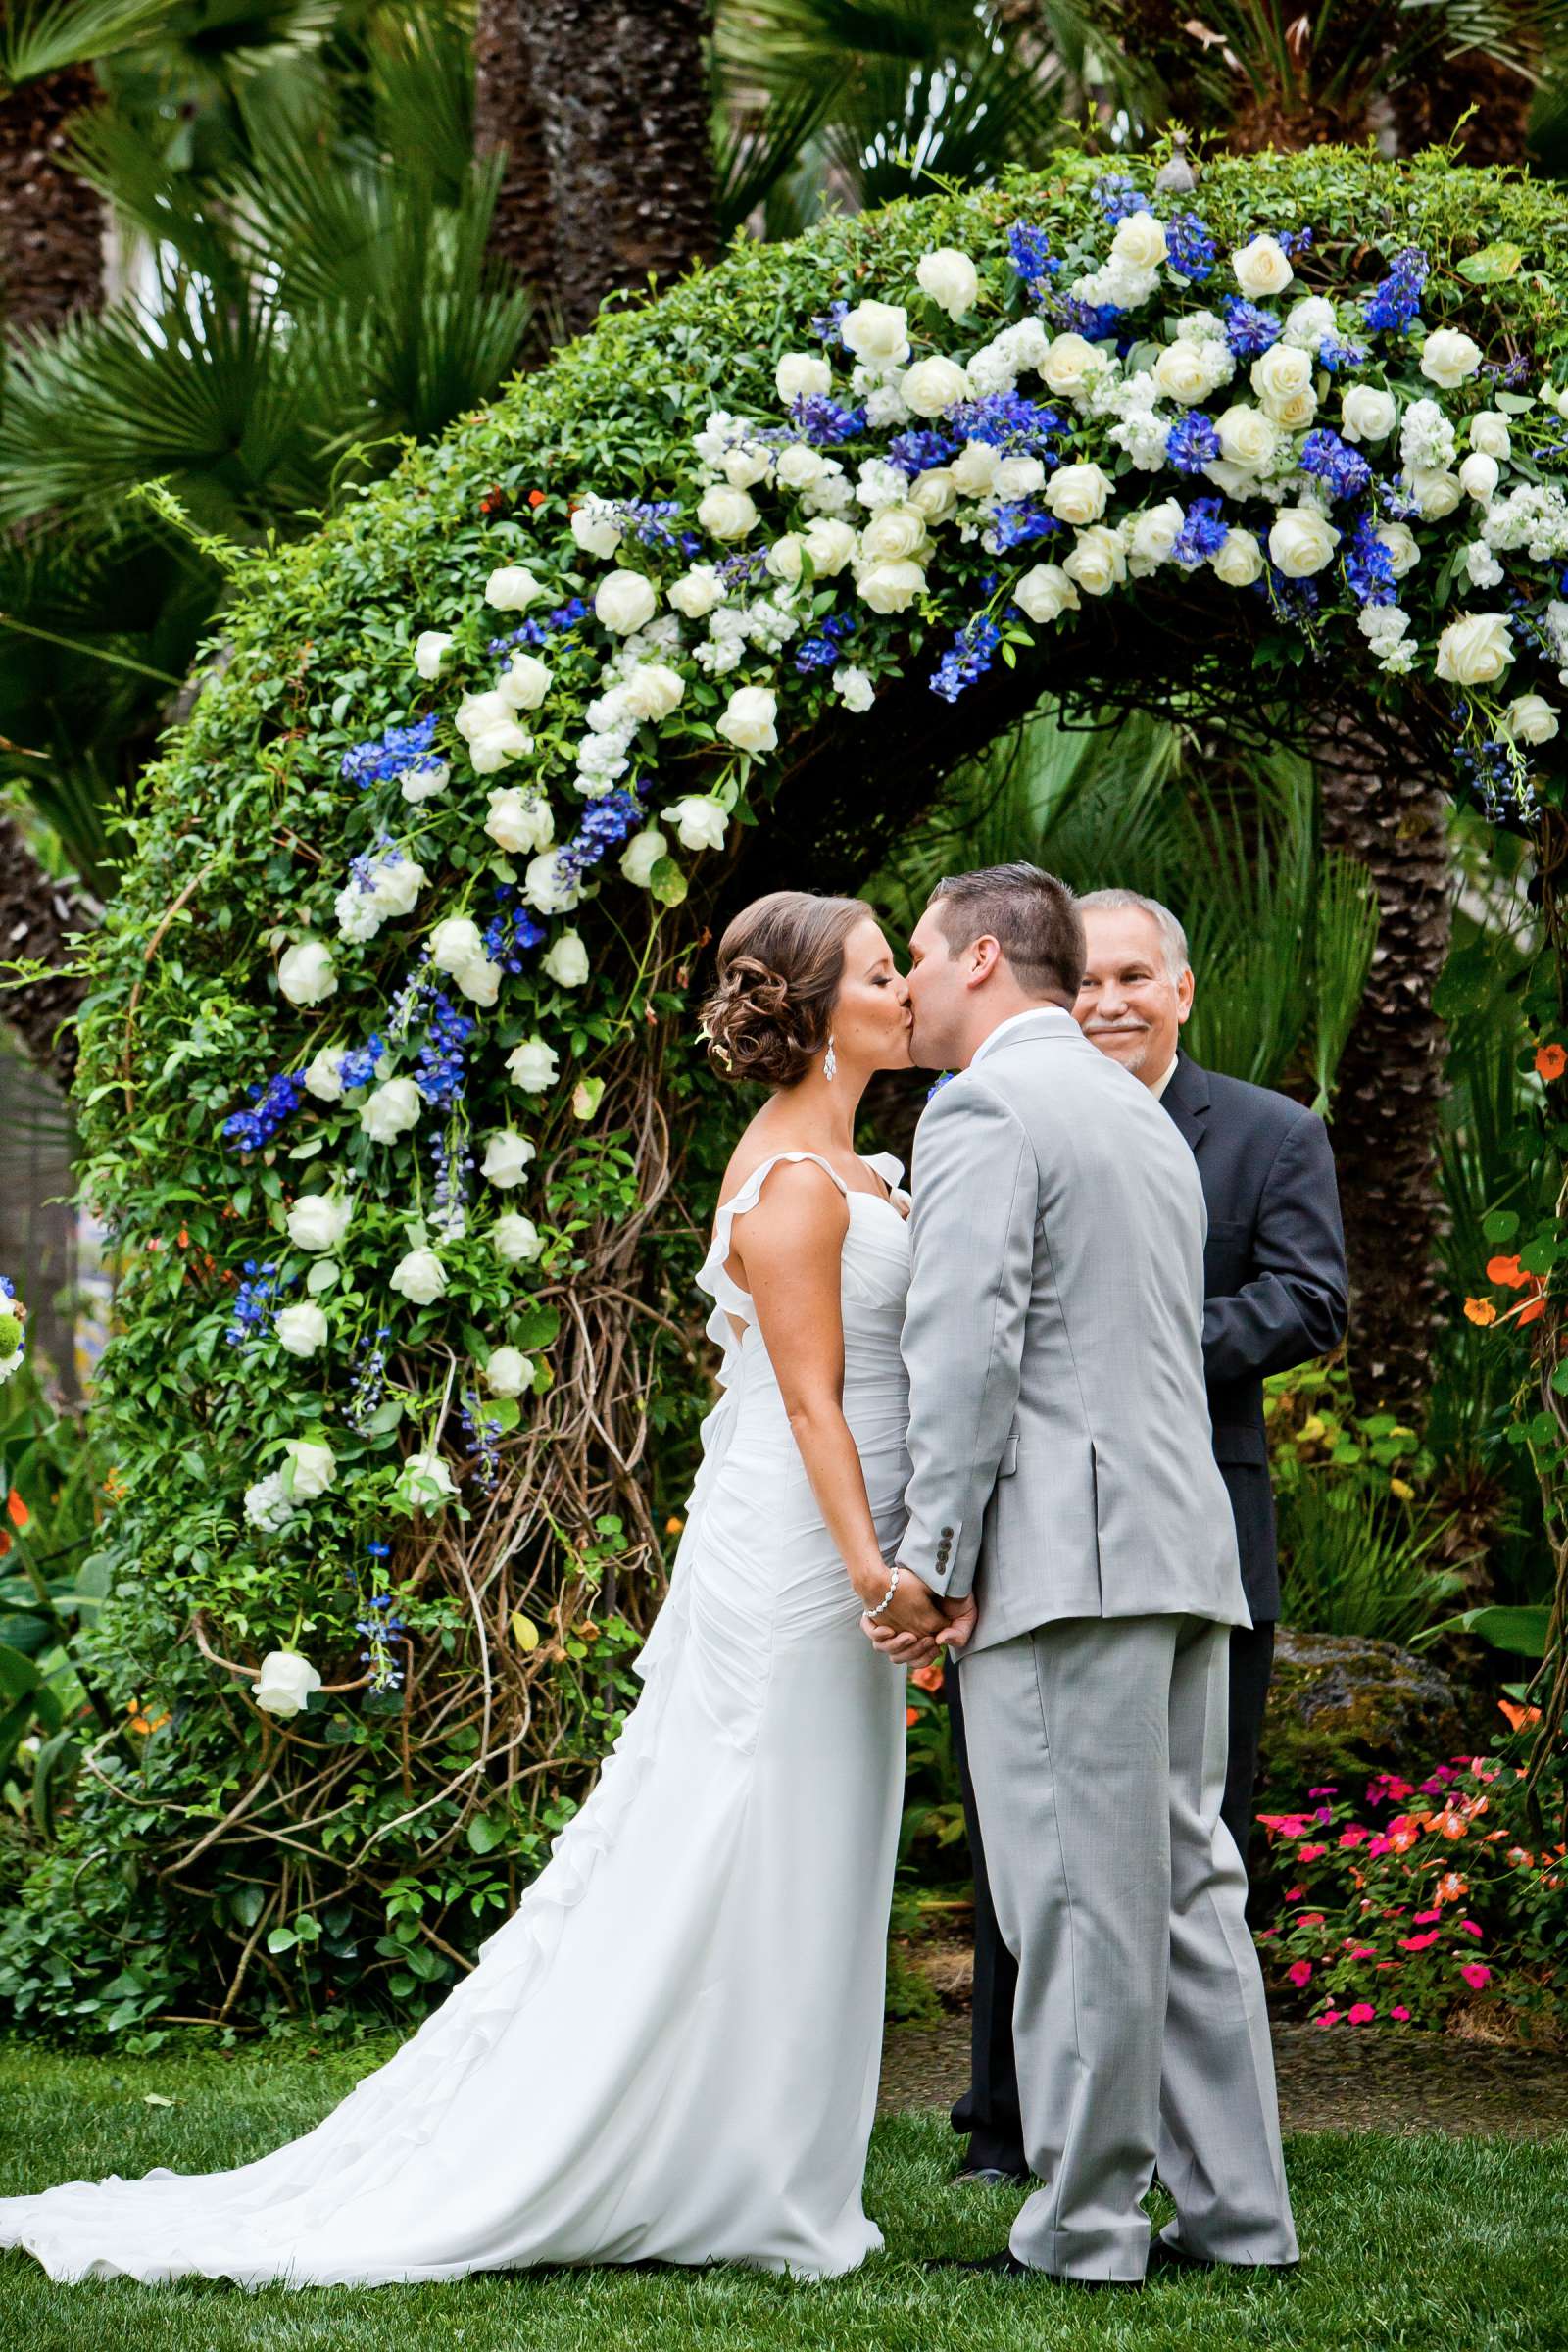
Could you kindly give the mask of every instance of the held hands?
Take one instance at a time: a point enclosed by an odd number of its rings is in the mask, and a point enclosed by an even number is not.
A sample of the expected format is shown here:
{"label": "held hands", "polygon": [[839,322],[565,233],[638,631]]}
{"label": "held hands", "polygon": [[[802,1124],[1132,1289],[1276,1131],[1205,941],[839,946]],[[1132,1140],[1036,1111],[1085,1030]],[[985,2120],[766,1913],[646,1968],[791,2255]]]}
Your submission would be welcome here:
{"label": "held hands", "polygon": [[898,1588],[883,1616],[862,1616],[861,1629],[890,1664],[916,1669],[930,1663],[943,1647],[961,1650],[972,1633],[978,1606],[972,1595],[960,1600],[940,1600],[916,1578],[906,1572],[899,1579]]}

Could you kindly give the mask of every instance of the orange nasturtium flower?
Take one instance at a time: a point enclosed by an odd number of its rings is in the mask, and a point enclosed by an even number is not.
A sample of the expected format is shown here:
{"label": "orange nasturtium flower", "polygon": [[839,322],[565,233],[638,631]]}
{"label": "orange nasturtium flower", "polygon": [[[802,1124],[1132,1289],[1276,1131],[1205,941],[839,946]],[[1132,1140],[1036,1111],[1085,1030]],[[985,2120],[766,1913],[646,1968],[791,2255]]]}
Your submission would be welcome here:
{"label": "orange nasturtium flower", "polygon": [[7,1513],[13,1525],[19,1530],[24,1530],[30,1522],[30,1512],[19,1490],[13,1487],[10,1491],[7,1499]]}
{"label": "orange nasturtium flower", "polygon": [[1539,1723],[1541,1719],[1541,1708],[1534,1706],[1520,1706],[1506,1699],[1499,1699],[1498,1705],[1510,1727],[1516,1733],[1522,1729]]}
{"label": "orange nasturtium flower", "polygon": [[1522,1269],[1519,1254],[1495,1255],[1489,1260],[1486,1267],[1486,1275],[1489,1282],[1515,1290],[1525,1288],[1532,1278]]}
{"label": "orange nasturtium flower", "polygon": [[942,1690],[944,1678],[944,1668],[940,1661],[933,1662],[911,1672],[910,1679],[913,1684],[928,1692],[935,1693]]}
{"label": "orange nasturtium flower", "polygon": [[1568,1051],[1560,1044],[1552,1043],[1538,1047],[1535,1056],[1535,1067],[1538,1074],[1544,1082],[1550,1083],[1560,1078],[1568,1067]]}
{"label": "orange nasturtium flower", "polygon": [[1495,1322],[1497,1311],[1495,1305],[1489,1299],[1478,1298],[1467,1298],[1464,1302],[1464,1315],[1474,1324],[1485,1327]]}

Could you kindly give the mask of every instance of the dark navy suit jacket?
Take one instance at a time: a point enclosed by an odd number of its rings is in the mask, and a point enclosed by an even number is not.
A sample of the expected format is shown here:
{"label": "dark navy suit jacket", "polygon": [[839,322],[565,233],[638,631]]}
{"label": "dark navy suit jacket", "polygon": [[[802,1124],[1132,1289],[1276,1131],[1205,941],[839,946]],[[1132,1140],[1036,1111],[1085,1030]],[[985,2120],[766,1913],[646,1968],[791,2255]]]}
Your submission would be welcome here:
{"label": "dark navy suit jacket", "polygon": [[1334,1161],[1323,1120],[1279,1093],[1202,1069],[1183,1052],[1160,1101],[1195,1152],[1207,1210],[1203,1349],[1214,1449],[1235,1512],[1245,1592],[1254,1623],[1278,1618],[1281,1600],[1262,1405],[1262,1378],[1324,1354],[1339,1343],[1348,1327],[1348,1288]]}

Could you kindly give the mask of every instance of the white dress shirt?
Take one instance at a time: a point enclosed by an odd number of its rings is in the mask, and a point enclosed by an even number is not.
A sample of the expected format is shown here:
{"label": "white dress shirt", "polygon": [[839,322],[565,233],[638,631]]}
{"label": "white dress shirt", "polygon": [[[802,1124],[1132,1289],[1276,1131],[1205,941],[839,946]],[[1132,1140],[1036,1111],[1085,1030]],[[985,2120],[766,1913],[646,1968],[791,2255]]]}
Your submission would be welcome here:
{"label": "white dress shirt", "polygon": [[1004,1019],[983,1040],[971,1057],[968,1067],[973,1068],[986,1054],[1011,1031],[1026,1021],[1034,1021],[1045,1016],[1057,1023],[1067,1023],[1076,1031],[1079,1026],[1072,1013],[1063,1007],[1042,1003]]}

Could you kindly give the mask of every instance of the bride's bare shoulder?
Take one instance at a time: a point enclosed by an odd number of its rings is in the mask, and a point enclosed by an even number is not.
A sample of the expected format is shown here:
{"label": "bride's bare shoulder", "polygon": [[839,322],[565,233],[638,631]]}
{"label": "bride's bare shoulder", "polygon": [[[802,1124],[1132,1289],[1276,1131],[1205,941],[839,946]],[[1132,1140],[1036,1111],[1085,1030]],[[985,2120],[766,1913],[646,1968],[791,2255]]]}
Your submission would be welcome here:
{"label": "bride's bare shoulder", "polygon": [[[781,1200],[812,1199],[819,1189],[828,1200],[843,1200],[839,1188],[820,1166],[821,1154],[808,1143],[780,1134],[757,1121],[742,1134],[727,1163],[719,1189],[718,1201],[721,1206],[733,1200],[759,1170],[781,1158],[791,1160],[792,1164],[779,1170],[776,1182],[767,1188]],[[812,1156],[797,1158],[793,1155],[808,1153]]]}

